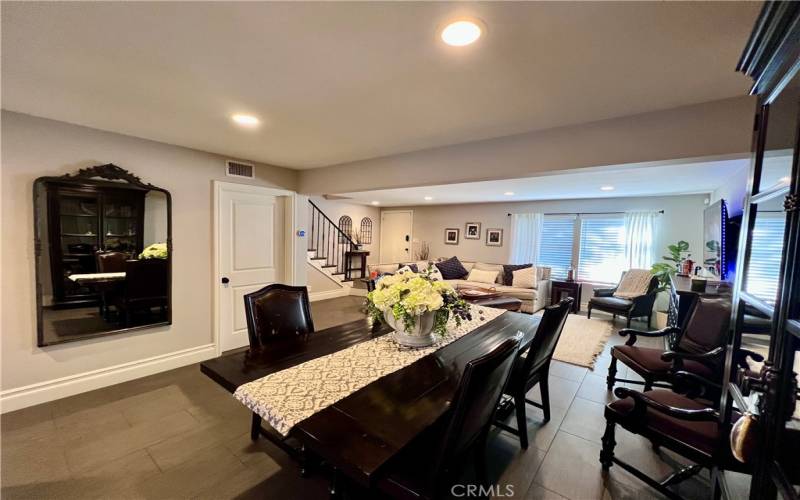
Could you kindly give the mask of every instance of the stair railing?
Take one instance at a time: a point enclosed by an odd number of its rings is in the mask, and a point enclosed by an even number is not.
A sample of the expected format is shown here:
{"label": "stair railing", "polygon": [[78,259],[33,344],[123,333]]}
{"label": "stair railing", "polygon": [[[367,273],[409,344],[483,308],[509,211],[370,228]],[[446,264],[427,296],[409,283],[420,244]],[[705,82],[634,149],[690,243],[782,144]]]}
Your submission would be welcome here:
{"label": "stair railing", "polygon": [[345,275],[346,252],[354,250],[358,247],[350,236],[341,230],[313,201],[309,200],[310,208],[310,225],[311,229],[308,241],[308,250],[314,252],[316,259],[325,260],[323,267],[333,269],[332,275]]}

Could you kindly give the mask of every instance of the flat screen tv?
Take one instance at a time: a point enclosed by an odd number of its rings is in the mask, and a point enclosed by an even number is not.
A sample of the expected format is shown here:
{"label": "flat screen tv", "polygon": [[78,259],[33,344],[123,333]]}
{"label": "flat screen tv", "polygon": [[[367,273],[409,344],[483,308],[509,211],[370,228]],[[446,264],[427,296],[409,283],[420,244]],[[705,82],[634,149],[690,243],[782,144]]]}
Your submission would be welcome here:
{"label": "flat screen tv", "polygon": [[720,280],[729,281],[733,279],[736,266],[736,257],[738,242],[738,237],[741,224],[741,216],[729,217],[725,200],[719,200],[708,207],[704,212],[704,235],[703,268]]}

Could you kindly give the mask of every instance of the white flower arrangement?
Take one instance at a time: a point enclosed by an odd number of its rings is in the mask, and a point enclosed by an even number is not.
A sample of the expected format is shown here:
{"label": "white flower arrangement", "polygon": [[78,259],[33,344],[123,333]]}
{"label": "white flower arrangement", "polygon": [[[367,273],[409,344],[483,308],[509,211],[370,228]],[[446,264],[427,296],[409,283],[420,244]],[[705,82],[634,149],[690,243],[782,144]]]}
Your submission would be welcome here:
{"label": "white flower arrangement", "polygon": [[168,251],[166,243],[156,243],[146,247],[143,251],[139,256],[140,259],[167,259],[168,255]]}

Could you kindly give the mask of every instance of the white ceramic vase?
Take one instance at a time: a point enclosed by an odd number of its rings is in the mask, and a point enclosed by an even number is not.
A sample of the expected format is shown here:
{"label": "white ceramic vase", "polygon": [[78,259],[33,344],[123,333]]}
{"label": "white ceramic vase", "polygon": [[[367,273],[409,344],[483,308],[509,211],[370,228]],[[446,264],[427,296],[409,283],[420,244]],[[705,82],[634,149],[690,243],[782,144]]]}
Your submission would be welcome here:
{"label": "white ceramic vase", "polygon": [[393,338],[396,342],[402,345],[412,347],[426,347],[431,345],[435,342],[435,338],[432,332],[434,325],[434,320],[435,312],[427,312],[417,317],[414,326],[410,331],[406,329],[402,319],[396,319],[391,311],[385,311],[384,316],[387,323],[394,329]]}

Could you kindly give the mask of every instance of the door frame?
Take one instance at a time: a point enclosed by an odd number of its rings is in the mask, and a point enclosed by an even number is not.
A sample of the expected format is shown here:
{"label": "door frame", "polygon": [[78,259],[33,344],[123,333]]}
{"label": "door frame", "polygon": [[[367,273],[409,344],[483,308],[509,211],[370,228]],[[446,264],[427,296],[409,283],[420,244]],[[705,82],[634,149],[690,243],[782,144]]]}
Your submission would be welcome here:
{"label": "door frame", "polygon": [[379,263],[388,263],[384,261],[384,247],[383,243],[384,229],[383,218],[384,214],[391,213],[409,213],[411,220],[411,230],[409,235],[410,241],[409,240],[411,252],[410,259],[413,262],[413,246],[414,242],[413,233],[413,229],[414,209],[407,209],[405,210],[381,210],[380,215],[381,219],[380,234],[380,248],[379,255],[380,259]]}
{"label": "door frame", "polygon": [[290,190],[257,185],[213,180],[213,206],[212,223],[213,247],[212,264],[213,268],[212,275],[213,306],[212,315],[212,339],[217,357],[222,353],[219,338],[221,326],[219,313],[220,299],[220,260],[221,256],[220,211],[221,196],[223,190],[254,194],[263,194],[273,196],[288,197],[284,212],[284,276],[289,285],[297,284],[297,271],[295,265],[296,242],[294,236],[297,206],[297,193]]}

